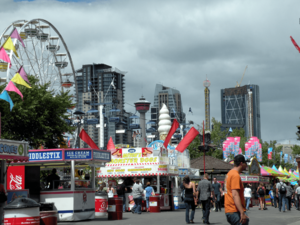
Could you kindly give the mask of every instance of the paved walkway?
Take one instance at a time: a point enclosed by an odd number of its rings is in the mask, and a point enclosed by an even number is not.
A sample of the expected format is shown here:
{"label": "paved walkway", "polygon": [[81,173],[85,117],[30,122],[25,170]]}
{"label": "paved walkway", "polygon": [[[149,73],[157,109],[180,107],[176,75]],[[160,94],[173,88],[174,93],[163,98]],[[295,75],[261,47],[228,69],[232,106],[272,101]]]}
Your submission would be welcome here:
{"label": "paved walkway", "polygon": [[[58,224],[65,225],[86,225],[84,224],[93,225],[134,225],[172,225],[185,224],[185,210],[182,209],[177,211],[164,211],[160,213],[142,213],[141,215],[133,214],[128,212],[123,214],[123,220],[115,221],[108,221],[107,218],[76,222],[60,223]],[[273,207],[268,207],[268,210],[261,211],[256,207],[252,207],[248,212],[250,220],[250,224],[257,225],[300,225],[300,211],[295,210],[295,208],[291,208],[293,209],[284,213],[279,211]],[[210,217],[210,223],[222,225],[228,224],[223,210],[222,212],[211,212]],[[201,219],[202,215],[202,209],[196,209],[195,218],[195,224],[203,224]]]}

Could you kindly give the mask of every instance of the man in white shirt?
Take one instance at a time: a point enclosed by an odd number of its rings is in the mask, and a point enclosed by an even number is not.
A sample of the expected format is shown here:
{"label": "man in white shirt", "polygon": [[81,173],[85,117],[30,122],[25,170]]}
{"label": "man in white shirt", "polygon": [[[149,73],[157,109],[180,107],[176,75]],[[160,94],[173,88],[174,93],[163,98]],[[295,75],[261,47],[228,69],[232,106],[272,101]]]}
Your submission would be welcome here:
{"label": "man in white shirt", "polygon": [[249,184],[247,184],[246,188],[244,190],[244,195],[246,202],[246,209],[248,212],[249,208],[250,200],[252,196],[252,194],[251,185]]}
{"label": "man in white shirt", "polygon": [[279,199],[279,212],[281,212],[281,206],[283,210],[283,212],[285,212],[286,196],[286,192],[287,188],[286,184],[285,184],[281,181],[276,184],[276,197],[280,198]]}

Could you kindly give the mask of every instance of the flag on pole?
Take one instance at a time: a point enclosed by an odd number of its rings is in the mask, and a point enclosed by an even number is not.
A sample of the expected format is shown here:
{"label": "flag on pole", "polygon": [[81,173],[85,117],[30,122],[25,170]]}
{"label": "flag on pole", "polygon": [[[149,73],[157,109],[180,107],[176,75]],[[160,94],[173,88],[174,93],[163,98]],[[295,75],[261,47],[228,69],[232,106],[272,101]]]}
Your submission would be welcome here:
{"label": "flag on pole", "polygon": [[24,42],[23,41],[18,32],[16,28],[15,28],[11,35],[9,36],[12,38],[14,38],[20,41],[21,42],[23,47],[25,48]]}
{"label": "flag on pole", "polygon": [[70,147],[70,137],[68,135],[67,140],[67,146]]}
{"label": "flag on pole", "polygon": [[93,149],[99,149],[99,148],[90,137],[86,132],[84,129],[82,129],[79,135],[79,137]]}
{"label": "flag on pole", "polygon": [[272,152],[273,148],[271,147],[269,148],[268,149],[268,159],[271,160],[272,158]]}
{"label": "flag on pole", "polygon": [[11,111],[14,105],[7,91],[5,89],[0,95],[0,99],[2,99],[8,102],[9,102],[10,106],[10,111]]}
{"label": "flag on pole", "polygon": [[19,57],[16,50],[16,49],[12,41],[11,37],[8,37],[3,46],[4,49],[8,50],[12,50],[19,59]]}
{"label": "flag on pole", "polygon": [[19,73],[22,78],[27,82],[30,83],[28,79],[27,75],[23,67],[24,66],[21,66],[18,71],[17,73]]}
{"label": "flag on pole", "polygon": [[189,112],[191,112],[193,114],[191,107],[189,107]]}
{"label": "flag on pole", "polygon": [[169,131],[167,137],[165,139],[164,144],[163,144],[166,149],[168,145],[168,144],[171,139],[173,134],[174,134],[176,130],[179,126],[179,124],[177,120],[175,119],[174,119],[170,130]]}
{"label": "flag on pole", "polygon": [[10,68],[11,66],[11,61],[8,55],[3,47],[0,47],[0,59],[8,63],[10,63]]}
{"label": "flag on pole", "polygon": [[16,75],[10,80],[13,82],[24,86],[28,88],[31,88],[24,80],[19,73],[14,74]]}
{"label": "flag on pole", "polygon": [[19,89],[16,87],[12,81],[9,81],[8,85],[6,86],[5,90],[10,91],[16,92],[16,93],[20,95],[23,100],[23,96]]}
{"label": "flag on pole", "polygon": [[199,131],[197,131],[193,126],[184,137],[181,141],[176,148],[176,150],[182,153],[189,145],[199,133]]}
{"label": "flag on pole", "polygon": [[288,161],[288,154],[284,154],[284,162],[287,163]]}

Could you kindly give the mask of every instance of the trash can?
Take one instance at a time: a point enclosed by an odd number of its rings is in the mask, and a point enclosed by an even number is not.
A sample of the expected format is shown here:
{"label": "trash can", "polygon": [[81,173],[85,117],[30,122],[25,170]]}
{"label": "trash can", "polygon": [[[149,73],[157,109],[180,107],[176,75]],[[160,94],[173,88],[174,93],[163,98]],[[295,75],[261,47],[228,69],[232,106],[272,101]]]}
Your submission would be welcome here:
{"label": "trash can", "polygon": [[123,208],[123,198],[109,198],[108,201],[108,220],[122,220]]}
{"label": "trash can", "polygon": [[149,199],[149,203],[150,213],[160,213],[160,202],[161,196],[159,195],[155,196],[150,196]]}
{"label": "trash can", "polygon": [[13,201],[4,207],[4,225],[19,225],[23,224],[40,225],[40,213],[39,209],[40,205],[35,201],[29,198],[18,198]]}
{"label": "trash can", "polygon": [[55,211],[54,204],[55,203],[48,202],[41,202],[40,205],[40,225],[57,225],[57,221],[58,213],[56,209]]}
{"label": "trash can", "polygon": [[106,193],[102,192],[99,192],[95,193],[95,218],[98,218],[107,216],[108,197]]}

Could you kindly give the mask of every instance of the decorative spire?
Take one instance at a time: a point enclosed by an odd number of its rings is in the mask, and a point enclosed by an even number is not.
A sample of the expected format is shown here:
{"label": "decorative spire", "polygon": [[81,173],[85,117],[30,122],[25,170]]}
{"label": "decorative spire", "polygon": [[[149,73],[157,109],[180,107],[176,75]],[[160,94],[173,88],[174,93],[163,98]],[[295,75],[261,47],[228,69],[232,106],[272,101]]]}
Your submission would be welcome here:
{"label": "decorative spire", "polygon": [[159,124],[158,130],[160,138],[160,140],[165,140],[165,138],[167,135],[171,127],[171,119],[169,113],[169,111],[165,104],[163,104],[163,105],[159,113],[160,113],[159,120]]}

